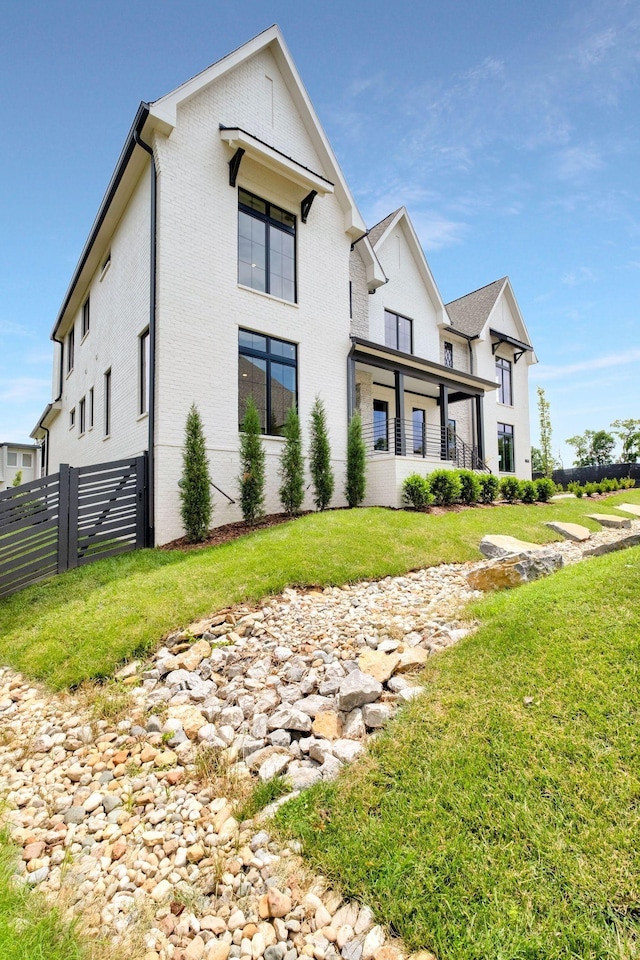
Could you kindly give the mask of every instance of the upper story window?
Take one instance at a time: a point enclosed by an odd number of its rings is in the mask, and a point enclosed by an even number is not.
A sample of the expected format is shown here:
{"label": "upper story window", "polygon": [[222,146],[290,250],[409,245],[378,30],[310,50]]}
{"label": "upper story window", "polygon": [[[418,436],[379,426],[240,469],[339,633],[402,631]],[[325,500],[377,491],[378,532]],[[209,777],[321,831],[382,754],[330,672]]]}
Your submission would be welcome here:
{"label": "upper story window", "polygon": [[296,302],[296,217],[275,205],[261,199],[240,188],[239,193],[238,235],[238,283],[291,302]]}
{"label": "upper story window", "polygon": [[407,353],[413,353],[412,320],[389,311],[385,310],[385,346]]}
{"label": "upper story window", "polygon": [[109,437],[111,433],[112,407],[112,373],[110,368],[104,373],[104,438]]}
{"label": "upper story window", "polygon": [[248,397],[252,396],[260,416],[262,433],[281,436],[288,409],[297,405],[297,345],[285,341],[244,330],[239,330],[239,371],[238,376],[239,424],[243,421]]}
{"label": "upper story window", "polygon": [[71,327],[67,337],[67,356],[66,371],[68,375],[73,370],[74,366],[75,340],[75,328]]}
{"label": "upper story window", "polygon": [[22,467],[31,468],[32,464],[32,454],[28,453],[22,453]]}
{"label": "upper story window", "polygon": [[149,412],[150,384],[150,343],[149,330],[148,328],[139,336],[139,414],[142,415]]}
{"label": "upper story window", "polygon": [[82,326],[81,324],[82,338],[83,338],[88,334],[90,327],[90,299],[88,296],[82,308]]}
{"label": "upper story window", "polygon": [[17,467],[18,463],[18,456],[17,452],[13,451],[7,451],[7,466],[12,467]]}
{"label": "upper story window", "polygon": [[496,357],[496,376],[498,383],[498,402],[507,405],[512,405],[512,365],[510,361],[500,357]]}
{"label": "upper story window", "polygon": [[81,435],[85,433],[86,427],[86,398],[83,397],[79,402],[79,434]]}
{"label": "upper story window", "polygon": [[450,368],[454,368],[453,351],[453,344],[445,341],[444,344],[444,365]]}

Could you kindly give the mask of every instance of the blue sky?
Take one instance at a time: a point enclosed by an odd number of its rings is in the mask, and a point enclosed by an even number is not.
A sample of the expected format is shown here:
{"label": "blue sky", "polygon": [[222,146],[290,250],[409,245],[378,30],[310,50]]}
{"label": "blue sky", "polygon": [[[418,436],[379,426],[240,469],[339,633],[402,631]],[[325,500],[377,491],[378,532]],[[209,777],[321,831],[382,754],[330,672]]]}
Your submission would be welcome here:
{"label": "blue sky", "polygon": [[272,23],[278,21],[368,226],[402,204],[408,207],[444,300],[451,300],[508,273],[541,363],[531,369],[533,440],[538,433],[534,386],[543,385],[550,403],[555,445],[567,467],[573,457],[563,440],[587,428],[604,429],[616,417],[640,417],[640,5],[634,0],[520,3],[437,0],[423,4],[325,0],[324,4],[246,0],[240,5],[196,0],[114,0],[106,5],[92,0],[26,0],[5,4],[0,42],[1,129],[0,168],[0,440],[24,441],[50,397],[51,355],[50,329],[139,101],[154,100]]}

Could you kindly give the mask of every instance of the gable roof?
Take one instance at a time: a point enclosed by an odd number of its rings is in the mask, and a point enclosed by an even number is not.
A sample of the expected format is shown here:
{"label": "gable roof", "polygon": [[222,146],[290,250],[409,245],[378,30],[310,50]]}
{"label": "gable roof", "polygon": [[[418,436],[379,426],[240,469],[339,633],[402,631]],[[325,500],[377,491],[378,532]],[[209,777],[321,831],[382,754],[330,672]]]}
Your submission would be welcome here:
{"label": "gable roof", "polygon": [[372,246],[375,246],[377,242],[384,233],[391,222],[395,218],[402,208],[398,208],[378,223],[369,229],[368,234],[369,239]]}
{"label": "gable roof", "polygon": [[468,336],[476,337],[480,335],[503,289],[508,281],[508,277],[504,277],[446,304],[446,310],[455,329]]}

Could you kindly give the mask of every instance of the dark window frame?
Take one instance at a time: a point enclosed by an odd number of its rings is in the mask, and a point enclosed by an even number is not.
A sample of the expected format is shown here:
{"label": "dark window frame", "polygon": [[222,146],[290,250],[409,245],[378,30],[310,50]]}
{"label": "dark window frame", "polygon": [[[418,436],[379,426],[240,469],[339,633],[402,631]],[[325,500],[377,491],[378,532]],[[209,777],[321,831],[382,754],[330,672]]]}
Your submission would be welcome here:
{"label": "dark window frame", "polygon": [[110,368],[104,372],[104,438],[111,437],[112,405],[112,369]]}
{"label": "dark window frame", "polygon": [[[373,449],[377,451],[389,452],[389,402],[386,400],[375,398],[373,400]],[[376,417],[376,414],[382,414],[382,417]]]}
{"label": "dark window frame", "polygon": [[150,361],[150,335],[149,326],[139,335],[139,371],[138,369],[139,382],[138,415],[142,416],[149,413],[150,391],[149,371]]}
{"label": "dark window frame", "polygon": [[68,332],[66,340],[67,348],[67,353],[66,372],[68,376],[74,370],[75,354],[75,325],[73,325]]}
{"label": "dark window frame", "polygon": [[92,429],[94,426],[94,389],[92,386],[89,390],[89,429]]}
{"label": "dark window frame", "polygon": [[[515,433],[513,425],[497,422],[498,449],[499,463],[498,465],[500,473],[515,473]],[[508,451],[508,460],[505,455]]]}
{"label": "dark window frame", "polygon": [[[384,312],[385,326],[385,346],[386,346],[404,353],[414,354],[414,341],[413,320],[410,318],[385,308]],[[409,340],[410,348],[407,352],[400,347],[400,320],[409,324]],[[389,343],[387,337],[387,316],[395,318],[395,343]]]}
{"label": "dark window frame", "polygon": [[[238,248],[237,252],[238,274],[238,281],[243,287],[273,296],[286,302],[298,303],[297,264],[298,260],[297,241],[297,217],[289,211],[258,196],[239,186],[238,195]],[[265,225],[265,289],[245,283],[240,280],[240,212],[249,216]],[[271,289],[272,281],[270,266],[271,251],[270,236],[272,229],[293,237],[293,261],[294,272],[293,285],[293,300],[274,294]],[[249,204],[241,202],[243,194],[255,201],[265,205],[265,212],[258,211]],[[293,226],[289,227],[272,215],[274,211],[293,219]]]}
{"label": "dark window frame", "polygon": [[[283,434],[272,431],[273,421],[271,377],[271,367],[273,363],[292,368],[295,374],[295,406],[298,410],[298,395],[299,391],[298,370],[298,345],[290,341],[249,330],[245,328],[239,328],[238,359],[242,356],[251,357],[265,362],[265,400],[266,404],[265,415],[266,420],[265,429],[261,431],[264,436],[279,436]],[[240,338],[243,333],[264,338],[266,342],[266,351],[256,348],[240,344]],[[288,347],[293,347],[294,353],[294,358],[284,357],[272,351],[272,346],[274,344],[284,344]],[[244,411],[240,409],[240,382],[238,392],[238,405],[239,427],[240,429],[244,416]]]}
{"label": "dark window frame", "polygon": [[[424,408],[420,408],[412,407],[412,451],[413,455],[426,456],[426,412]],[[416,418],[416,414],[420,415]]]}
{"label": "dark window frame", "polygon": [[498,382],[498,402],[504,405],[513,406],[513,368],[511,360],[501,357],[495,357],[496,375]]}
{"label": "dark window frame", "polygon": [[90,296],[87,297],[82,307],[81,335],[81,339],[84,339],[90,330]]}
{"label": "dark window frame", "polygon": [[78,407],[79,435],[82,436],[86,431],[86,397],[82,397],[79,402]]}
{"label": "dark window frame", "polygon": [[455,368],[454,367],[454,352],[453,343],[444,340],[443,353],[443,365],[451,369]]}

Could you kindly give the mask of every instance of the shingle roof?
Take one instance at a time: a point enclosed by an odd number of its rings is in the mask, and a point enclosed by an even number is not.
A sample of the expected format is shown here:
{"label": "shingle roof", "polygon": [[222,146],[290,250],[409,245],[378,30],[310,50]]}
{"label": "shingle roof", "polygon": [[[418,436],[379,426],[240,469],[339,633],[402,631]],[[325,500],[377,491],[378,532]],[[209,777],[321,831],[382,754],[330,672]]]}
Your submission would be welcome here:
{"label": "shingle roof", "polygon": [[475,336],[480,334],[502,289],[507,278],[504,277],[445,305],[448,314],[454,328],[469,336]]}
{"label": "shingle roof", "polygon": [[397,214],[401,208],[398,208],[370,229],[368,233],[369,239],[373,247],[375,245]]}

